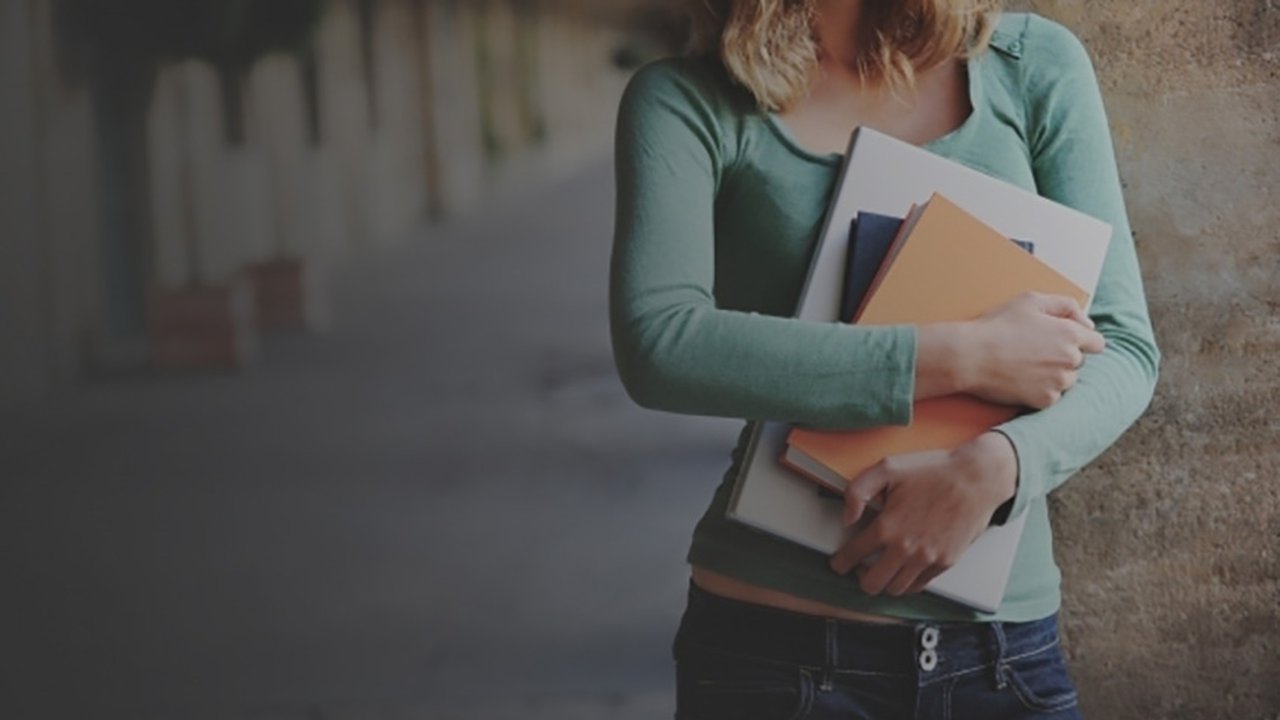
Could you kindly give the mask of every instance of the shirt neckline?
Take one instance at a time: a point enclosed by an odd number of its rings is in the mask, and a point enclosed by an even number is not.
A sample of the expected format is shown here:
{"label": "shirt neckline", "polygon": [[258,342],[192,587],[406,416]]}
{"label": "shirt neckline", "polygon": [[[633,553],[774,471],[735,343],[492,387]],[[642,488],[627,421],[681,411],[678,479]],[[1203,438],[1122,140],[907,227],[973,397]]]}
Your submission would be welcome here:
{"label": "shirt neckline", "polygon": [[[970,107],[970,112],[961,124],[947,133],[917,147],[937,153],[941,147],[957,142],[961,137],[972,132],[972,128],[977,124],[984,107],[981,80],[981,67],[983,54],[966,60],[966,78]],[[817,153],[806,148],[796,139],[785,122],[772,109],[764,112],[765,122],[774,134],[788,150],[802,159],[823,165],[836,166],[840,165],[846,157],[846,153]]]}

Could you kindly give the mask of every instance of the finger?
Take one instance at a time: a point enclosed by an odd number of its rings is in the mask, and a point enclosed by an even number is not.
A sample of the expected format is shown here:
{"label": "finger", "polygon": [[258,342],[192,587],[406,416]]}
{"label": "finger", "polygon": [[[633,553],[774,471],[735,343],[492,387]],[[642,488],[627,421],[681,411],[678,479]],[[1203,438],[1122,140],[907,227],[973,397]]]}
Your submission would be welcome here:
{"label": "finger", "polygon": [[1087,313],[1079,304],[1074,304],[1075,310],[1069,318],[1090,330],[1096,329],[1096,325],[1092,318]]}
{"label": "finger", "polygon": [[1096,331],[1081,326],[1067,319],[1062,320],[1070,324],[1063,327],[1068,331],[1077,350],[1083,354],[1096,354],[1105,349],[1106,342],[1104,337]]}
{"label": "finger", "polygon": [[1078,303],[1071,297],[1053,294],[1037,294],[1033,295],[1035,303],[1038,309],[1047,314],[1058,317],[1075,321],[1088,327],[1092,327],[1092,322],[1085,314]]}
{"label": "finger", "polygon": [[1078,371],[1072,370],[1063,374],[1061,392],[1064,393],[1074,387],[1078,380]]}
{"label": "finger", "polygon": [[854,525],[860,520],[867,507],[871,504],[873,499],[885,490],[889,481],[889,474],[885,471],[882,462],[858,475],[846,486],[844,498],[845,502],[843,521],[846,527]]}
{"label": "finger", "polygon": [[1101,353],[1106,348],[1106,339],[1102,334],[1094,330],[1087,330],[1077,343],[1082,352],[1093,354]]}
{"label": "finger", "polygon": [[878,595],[884,591],[890,582],[902,569],[906,561],[905,556],[899,551],[895,549],[886,549],[884,553],[861,574],[860,585],[864,592],[870,595]]}
{"label": "finger", "polygon": [[886,586],[886,592],[892,596],[900,596],[906,594],[915,584],[920,575],[931,568],[932,564],[922,559],[911,559],[903,565]]}
{"label": "finger", "polygon": [[1084,362],[1085,354],[1077,347],[1073,346],[1068,349],[1067,358],[1071,368],[1076,369],[1080,368]]}
{"label": "finger", "polygon": [[930,583],[947,569],[943,566],[934,564],[928,567],[918,575],[906,594],[915,594],[924,591]]}
{"label": "finger", "polygon": [[870,497],[864,497],[853,490],[852,483],[846,487],[844,498],[844,506],[842,520],[846,527],[851,527],[857,524],[863,515],[870,502]]}
{"label": "finger", "polygon": [[846,575],[865,560],[883,549],[883,543],[878,533],[878,527],[874,524],[857,533],[836,552],[829,561],[830,566],[837,574]]}
{"label": "finger", "polygon": [[1052,378],[1048,382],[1052,384],[1046,386],[1037,391],[1030,397],[1027,405],[1033,410],[1043,410],[1053,406],[1061,399],[1062,393],[1051,385],[1056,384],[1060,381],[1056,378]]}

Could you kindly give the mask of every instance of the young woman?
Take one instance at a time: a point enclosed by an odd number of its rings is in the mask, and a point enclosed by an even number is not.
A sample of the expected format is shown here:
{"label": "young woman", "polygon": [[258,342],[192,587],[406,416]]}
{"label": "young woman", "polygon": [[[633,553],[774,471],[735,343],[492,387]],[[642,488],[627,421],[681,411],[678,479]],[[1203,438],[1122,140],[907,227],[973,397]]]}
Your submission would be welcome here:
{"label": "young woman", "polygon": [[[847,521],[856,521],[871,496],[882,495],[885,511],[830,559],[728,520],[724,512],[743,442],[693,537],[689,602],[676,639],[678,718],[973,718],[1078,717],[1076,697],[1058,645],[1059,573],[1052,554],[1046,495],[1112,444],[1149,404],[1159,364],[1101,98],[1090,61],[1078,40],[1062,26],[1030,14],[999,14],[994,0],[699,0],[700,44],[696,53],[648,65],[634,76],[621,104],[617,141],[618,203],[611,280],[611,322],[617,367],[630,395],[642,406],[674,412],[796,422],[818,427],[861,427],[908,422],[912,401],[960,391],[1030,410],[957,450],[895,456],[855,479],[845,497]],[[1067,298],[1029,294],[969,323],[870,328],[792,318],[819,228],[850,133],[858,125],[870,126],[1110,222],[1115,232],[1088,318]],[[1029,517],[1004,602],[994,615],[980,615],[920,591],[984,529],[1025,513]]]}

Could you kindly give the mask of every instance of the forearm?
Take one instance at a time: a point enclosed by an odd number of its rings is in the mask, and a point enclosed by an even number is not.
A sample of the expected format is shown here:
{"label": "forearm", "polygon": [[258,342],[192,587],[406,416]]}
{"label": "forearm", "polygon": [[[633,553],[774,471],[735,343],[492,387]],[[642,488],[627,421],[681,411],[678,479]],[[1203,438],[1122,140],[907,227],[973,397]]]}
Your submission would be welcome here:
{"label": "forearm", "polygon": [[1040,19],[1029,52],[1055,58],[1054,62],[1031,65],[1023,80],[1028,99],[1028,138],[1037,188],[1045,196],[1111,223],[1114,232],[1089,313],[1106,342],[1104,352],[1088,358],[1079,372],[1076,385],[1050,408],[1016,418],[996,428],[1009,439],[1018,459],[1018,489],[1009,516],[1016,517],[1110,447],[1149,405],[1156,384],[1160,356],[1151,326],[1138,259],[1127,216],[1103,101],[1091,61],[1081,43],[1066,29]]}
{"label": "forearm", "polygon": [[630,395],[642,406],[672,412],[792,422],[816,427],[849,428],[909,422],[915,382],[916,332],[908,326],[867,328],[833,323],[818,323],[721,309],[693,300],[649,307],[640,312],[623,299],[614,299],[612,314],[613,346],[619,372]]}
{"label": "forearm", "polygon": [[[952,358],[957,333],[908,327],[859,327],[831,322],[821,323],[780,316],[788,298],[738,300],[734,308],[762,307],[762,313],[720,307],[717,297],[717,252],[731,252],[732,243],[715,217],[719,190],[735,146],[717,124],[717,114],[689,79],[659,68],[639,73],[629,86],[620,109],[616,151],[617,203],[610,275],[610,324],[615,361],[629,394],[642,406],[673,412],[789,422],[824,428],[851,428],[908,423],[913,400],[958,391]],[[798,234],[773,239],[791,245],[805,239]],[[798,268],[776,268],[780,284]],[[918,353],[917,336],[924,342]]]}
{"label": "forearm", "polygon": [[[908,422],[915,390],[915,331],[909,327],[860,328],[845,324],[811,322],[777,315],[785,304],[775,299],[769,314],[720,307],[716,297],[717,194],[729,150],[721,145],[724,133],[716,124],[716,114],[686,78],[659,70],[637,74],[622,101],[617,138],[617,207],[610,273],[610,325],[615,362],[628,393],[642,406],[672,412],[799,423],[816,427],[849,428]],[[784,237],[776,242],[798,243],[802,238]]]}

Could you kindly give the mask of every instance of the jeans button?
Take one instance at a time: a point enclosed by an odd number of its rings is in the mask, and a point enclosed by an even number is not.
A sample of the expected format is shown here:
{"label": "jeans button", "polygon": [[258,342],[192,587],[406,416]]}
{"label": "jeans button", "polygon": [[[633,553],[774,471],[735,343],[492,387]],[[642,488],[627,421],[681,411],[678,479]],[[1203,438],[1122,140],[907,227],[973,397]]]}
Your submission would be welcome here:
{"label": "jeans button", "polygon": [[938,645],[940,633],[937,627],[926,627],[922,632],[920,641],[923,648],[928,649],[935,649]]}
{"label": "jeans button", "polygon": [[931,648],[927,648],[920,653],[919,658],[920,668],[926,672],[930,672],[936,668],[938,661],[938,656],[935,650]]}

